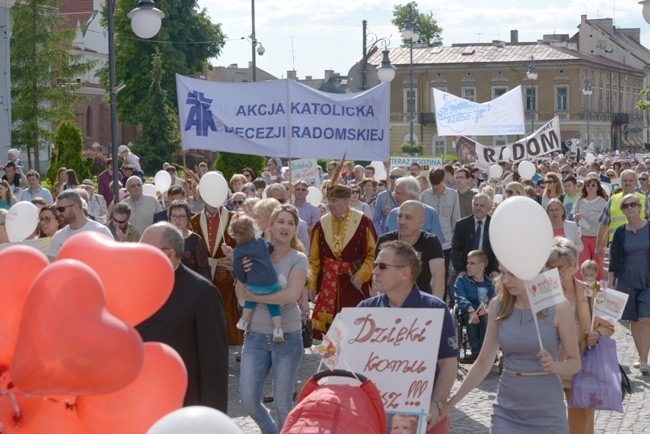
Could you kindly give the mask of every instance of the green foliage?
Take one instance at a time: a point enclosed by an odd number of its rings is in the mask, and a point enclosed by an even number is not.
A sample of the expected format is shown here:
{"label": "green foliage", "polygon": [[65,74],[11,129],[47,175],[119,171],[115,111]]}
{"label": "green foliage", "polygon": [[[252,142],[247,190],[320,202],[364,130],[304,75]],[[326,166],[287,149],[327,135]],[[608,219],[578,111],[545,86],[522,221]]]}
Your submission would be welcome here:
{"label": "green foliage", "polygon": [[402,151],[407,154],[411,155],[416,154],[421,155],[424,149],[424,147],[423,143],[415,143],[411,144],[409,143],[405,143],[401,145],[401,147]]}
{"label": "green foliage", "polygon": [[260,156],[220,152],[219,153],[214,166],[215,170],[221,171],[228,182],[233,174],[240,173],[246,167],[253,169],[258,177],[266,168],[266,159]]}
{"label": "green foliage", "polygon": [[[67,120],[74,120],[74,105],[77,99],[76,92],[79,86],[76,81],[77,76],[82,76],[92,67],[92,63],[82,61],[82,55],[72,55],[71,48],[75,33],[73,28],[63,29],[61,23],[66,19],[56,11],[61,0],[27,0],[16,3],[11,11],[12,22],[11,53],[12,88],[11,88],[13,129],[12,134],[12,146],[27,148],[30,167],[40,172],[39,155],[40,147],[46,146],[53,136],[52,130],[61,122]],[[35,163],[32,167],[32,150],[34,154]]]}
{"label": "green foliage", "polygon": [[639,94],[639,95],[641,99],[637,101],[635,107],[640,110],[645,110],[649,108],[650,108],[650,100],[648,100],[650,93],[650,88],[645,88],[647,89],[642,89]]}
{"label": "green foliage", "polygon": [[152,56],[151,83],[145,103],[140,105],[140,115],[143,128],[142,134],[135,140],[133,150],[141,159],[141,165],[145,173],[154,173],[162,168],[164,161],[173,161],[173,156],[180,148],[180,139],[178,127],[178,120],[166,97],[168,93],[160,86],[164,74],[160,52],[156,49]]}
{"label": "green foliage", "polygon": [[83,137],[81,132],[74,122],[66,121],[59,125],[55,133],[54,142],[54,150],[50,166],[48,168],[46,175],[50,182],[54,183],[58,169],[62,167],[75,170],[77,177],[79,181],[91,177],[90,170],[91,163],[82,155],[83,147]]}
{"label": "green foliage", "polygon": [[[134,35],[127,14],[136,5],[136,1],[126,2],[116,2],[115,19],[116,41],[116,83],[125,83],[126,87],[117,94],[118,115],[121,121],[132,124],[142,123],[142,101],[146,100],[151,81],[148,75],[142,73],[151,69],[151,58],[155,50],[159,50],[164,70],[169,72],[162,77],[160,85],[166,92],[165,97],[170,107],[177,107],[176,85],[174,73],[190,76],[196,75],[205,70],[208,59],[219,55],[224,44],[225,37],[219,24],[212,24],[205,10],[199,11],[196,0],[158,0],[155,5],[165,13],[160,32],[153,39],[159,41],[173,41],[175,42],[158,44],[139,39]],[[108,91],[108,71],[106,66],[101,72],[103,85]]]}
{"label": "green foliage", "polygon": [[[416,0],[404,5],[395,5],[393,9],[393,18],[391,23],[396,26],[401,32],[404,28],[409,16],[409,8],[412,7],[415,25],[415,29],[420,34],[420,38],[418,42],[425,44],[430,47],[443,45],[441,35],[443,29],[437,25],[437,21],[433,18],[433,14],[430,10],[428,13],[423,13],[418,10]],[[403,42],[402,46],[408,46],[407,42]]]}

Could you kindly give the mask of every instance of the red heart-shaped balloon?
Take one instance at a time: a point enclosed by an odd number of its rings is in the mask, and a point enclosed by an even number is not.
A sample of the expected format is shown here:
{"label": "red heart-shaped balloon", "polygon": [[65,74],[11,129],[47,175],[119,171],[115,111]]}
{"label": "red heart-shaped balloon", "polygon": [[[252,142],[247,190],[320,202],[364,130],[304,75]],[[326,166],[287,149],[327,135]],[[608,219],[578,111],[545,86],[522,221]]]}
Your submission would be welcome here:
{"label": "red heart-shaped balloon", "polygon": [[135,326],[155,313],[164,303],[170,295],[174,281],[174,271],[168,258],[158,249],[146,244],[117,242],[97,233],[85,232],[74,236],[64,243],[57,255],[57,259],[76,259],[88,265],[99,274],[105,289],[107,307],[110,312],[130,325]]}
{"label": "red heart-shaped balloon", "polygon": [[76,405],[78,415],[91,434],[141,434],[146,432],[156,421],[172,411],[182,407],[187,387],[187,373],[182,360],[174,349],[165,344],[157,342],[148,342],[144,344],[145,358],[143,369],[137,378],[124,388],[113,393],[77,398]]}
{"label": "red heart-shaped balloon", "polygon": [[125,386],[135,379],[142,368],[144,356],[142,340],[136,330],[109,313],[106,308],[103,289],[98,275],[87,265],[75,260],[61,260],[50,265],[37,277],[28,296],[21,321],[13,360],[10,367],[14,384],[23,392],[38,394],[52,394],[85,395],[112,392]]}
{"label": "red heart-shaped balloon", "polygon": [[47,257],[41,252],[34,248],[22,245],[16,245],[3,249],[0,253],[0,269],[8,273],[8,277],[0,287],[0,369],[8,367],[14,352],[16,340],[24,305],[31,287],[36,277],[49,263]]}

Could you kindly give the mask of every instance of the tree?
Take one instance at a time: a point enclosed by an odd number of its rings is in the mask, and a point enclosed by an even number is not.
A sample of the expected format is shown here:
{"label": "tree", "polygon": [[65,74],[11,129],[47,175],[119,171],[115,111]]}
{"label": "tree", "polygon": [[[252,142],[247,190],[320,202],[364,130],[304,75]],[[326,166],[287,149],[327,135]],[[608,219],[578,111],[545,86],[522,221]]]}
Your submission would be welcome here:
{"label": "tree", "polygon": [[[130,19],[126,16],[136,2],[117,2],[114,16],[116,35],[116,83],[123,83],[127,86],[117,94],[117,104],[118,116],[121,121],[135,125],[143,122],[142,103],[147,97],[150,85],[150,77],[142,72],[151,69],[150,59],[157,48],[160,53],[162,69],[170,72],[162,76],[160,83],[161,88],[166,91],[166,99],[170,107],[177,107],[176,85],[174,73],[191,76],[199,74],[206,69],[208,59],[219,55],[222,47],[225,43],[220,24],[211,23],[205,10],[198,11],[197,0],[158,0],[157,5],[165,14],[159,34],[151,40],[143,40],[136,37],[130,27]],[[108,73],[107,67],[102,70],[102,82],[108,91]]]}
{"label": "tree", "polygon": [[[40,172],[40,147],[46,145],[51,140],[54,130],[61,121],[74,119],[74,105],[77,99],[76,92],[79,87],[75,78],[84,75],[93,64],[82,61],[81,55],[72,55],[71,50],[75,32],[73,28],[64,28],[60,25],[65,18],[59,15],[57,11],[59,0],[25,0],[17,3],[12,10],[13,28],[11,43],[11,55],[12,85],[11,89],[13,126],[12,127],[12,142],[14,146],[27,148],[29,166]],[[34,163],[32,167],[32,150],[34,155]]]}
{"label": "tree", "polygon": [[136,140],[134,144],[134,152],[142,157],[142,165],[145,172],[154,172],[160,169],[165,161],[173,161],[173,155],[179,148],[180,140],[178,126],[178,118],[167,100],[167,93],[161,86],[161,81],[164,74],[160,52],[156,49],[152,56],[151,83],[145,103],[140,106],[143,129],[142,133]]}
{"label": "tree", "polygon": [[56,131],[54,138],[54,151],[52,159],[46,175],[53,185],[59,168],[64,167],[68,169],[74,169],[79,180],[90,178],[90,171],[93,161],[83,156],[83,136],[81,132],[74,122],[66,121],[60,124]]}
{"label": "tree", "polygon": [[[393,9],[393,15],[392,24],[398,27],[398,29],[403,30],[409,17],[409,9],[412,8],[416,31],[420,34],[419,42],[431,47],[436,46],[442,46],[442,41],[441,34],[443,29],[438,26],[437,21],[433,18],[433,14],[430,10],[428,13],[423,13],[418,10],[416,0],[404,5],[395,5]],[[404,42],[402,46],[408,46]]]}
{"label": "tree", "polygon": [[262,156],[220,152],[219,153],[214,165],[215,170],[221,171],[227,181],[229,181],[233,174],[241,173],[242,169],[249,167],[259,176],[266,167],[266,159]]}

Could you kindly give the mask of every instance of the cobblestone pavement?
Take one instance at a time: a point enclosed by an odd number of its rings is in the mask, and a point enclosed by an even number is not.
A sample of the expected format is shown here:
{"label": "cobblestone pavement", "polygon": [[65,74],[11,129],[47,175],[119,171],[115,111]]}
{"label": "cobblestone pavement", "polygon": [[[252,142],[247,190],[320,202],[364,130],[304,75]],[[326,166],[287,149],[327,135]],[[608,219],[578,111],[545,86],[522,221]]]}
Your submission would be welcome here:
{"label": "cobblestone pavement", "polygon": [[[648,418],[650,411],[650,404],[646,405],[650,396],[650,376],[643,376],[632,366],[636,359],[636,352],[628,326],[618,323],[613,337],[617,343],[619,361],[628,374],[633,385],[633,392],[624,402],[624,414],[612,412],[597,412],[596,421],[596,433],[619,433],[623,434],[650,433],[650,425]],[[451,433],[464,434],[476,434],[488,432],[492,402],[495,396],[499,377],[497,365],[480,385],[464,399],[452,414]],[[245,434],[259,434],[260,431],[238,402],[239,365],[235,360],[231,349],[230,362],[229,395],[229,414],[241,428]],[[301,389],[303,382],[316,372],[320,358],[312,354],[310,350],[306,350],[298,375],[299,381],[297,387]],[[460,381],[464,376],[469,365],[461,364],[454,389],[458,387]],[[266,385],[266,393],[270,393],[270,379]]]}

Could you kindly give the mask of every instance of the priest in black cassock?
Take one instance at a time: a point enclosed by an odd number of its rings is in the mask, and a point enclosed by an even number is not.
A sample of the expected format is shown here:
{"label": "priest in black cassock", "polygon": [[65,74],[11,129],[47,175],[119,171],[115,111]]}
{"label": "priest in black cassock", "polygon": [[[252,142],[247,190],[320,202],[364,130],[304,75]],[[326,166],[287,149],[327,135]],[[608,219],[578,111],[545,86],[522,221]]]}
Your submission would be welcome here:
{"label": "priest in black cassock", "polygon": [[175,280],[171,294],[163,306],[149,318],[136,326],[144,341],[154,341],[168,344],[178,352],[186,367],[188,375],[188,386],[184,402],[184,406],[197,405],[208,406],[227,413],[228,393],[228,348],[226,334],[226,326],[221,298],[216,287],[205,278],[181,264],[184,241],[180,231],[168,222],[161,222],[147,228],[142,235],[141,242],[160,248],[171,261],[175,271]]}

